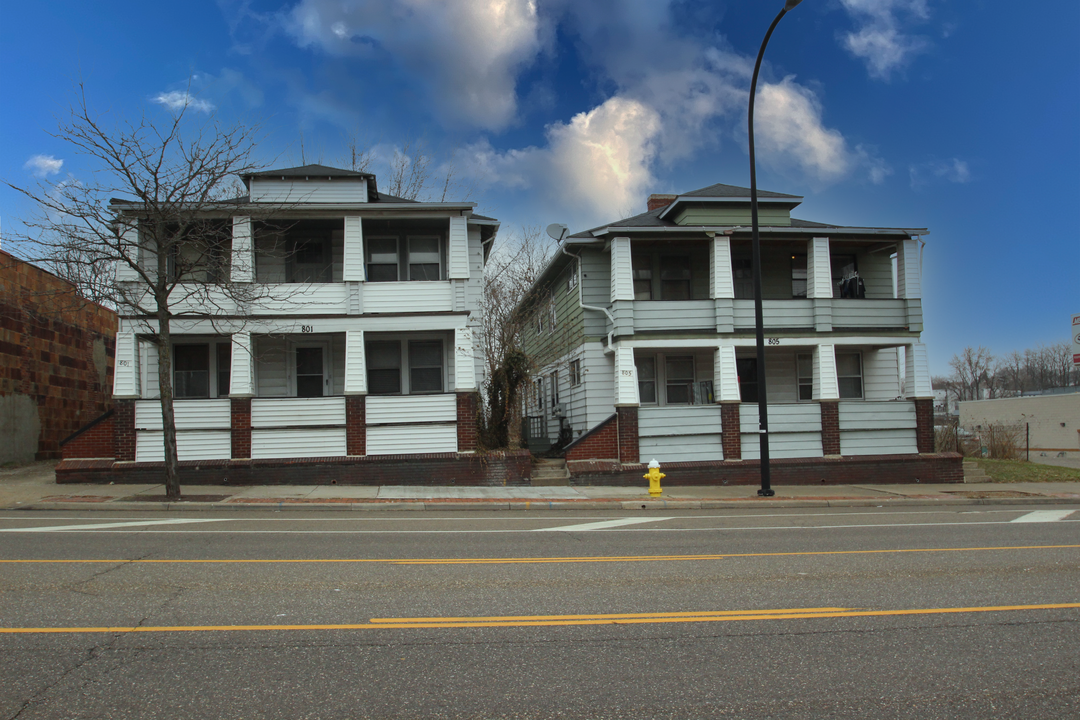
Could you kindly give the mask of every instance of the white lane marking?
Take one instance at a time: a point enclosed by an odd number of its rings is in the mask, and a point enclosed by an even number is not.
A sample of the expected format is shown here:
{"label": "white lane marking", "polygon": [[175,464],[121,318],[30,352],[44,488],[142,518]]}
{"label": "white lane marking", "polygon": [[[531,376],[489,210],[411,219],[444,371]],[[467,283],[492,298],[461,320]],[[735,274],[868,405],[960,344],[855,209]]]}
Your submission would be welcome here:
{"label": "white lane marking", "polygon": [[664,521],[674,519],[670,517],[651,517],[647,518],[623,518],[604,521],[563,526],[534,529],[533,532],[572,532],[592,531],[643,523]]}
{"label": "white lane marking", "polygon": [[1054,522],[1059,521],[1070,515],[1076,511],[1070,510],[1044,510],[1030,512],[1011,521],[1013,523],[1033,523]]}
{"label": "white lane marking", "polygon": [[29,528],[10,528],[0,529],[0,532],[56,532],[79,531],[95,531],[103,529],[123,528],[140,526],[171,525],[194,523],[215,522],[228,521],[226,517],[216,519],[176,519],[145,521],[137,521],[99,524],[89,524],[58,526],[45,526]]}

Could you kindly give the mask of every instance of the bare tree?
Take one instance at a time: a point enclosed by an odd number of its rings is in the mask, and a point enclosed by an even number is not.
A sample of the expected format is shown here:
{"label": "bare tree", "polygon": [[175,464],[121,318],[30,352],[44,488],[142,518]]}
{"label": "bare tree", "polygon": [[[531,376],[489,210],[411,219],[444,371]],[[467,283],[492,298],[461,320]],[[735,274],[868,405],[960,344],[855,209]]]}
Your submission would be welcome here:
{"label": "bare tree", "polygon": [[408,141],[387,151],[383,146],[361,146],[354,136],[349,141],[344,163],[349,169],[360,172],[372,172],[376,167],[386,172],[379,172],[381,191],[389,195],[407,200],[443,202],[452,197],[456,200],[468,200],[473,190],[461,184],[454,157],[441,161],[427,149],[423,141]]}
{"label": "bare tree", "polygon": [[[174,395],[171,353],[172,322],[181,310],[186,317],[209,316],[224,303],[233,306],[258,302],[265,289],[254,283],[230,282],[231,217],[236,207],[236,178],[260,169],[252,157],[259,129],[243,125],[219,126],[213,119],[195,126],[182,108],[163,122],[144,117],[110,127],[88,107],[84,89],[80,86],[71,110],[52,135],[92,160],[96,167],[89,179],[26,188],[9,185],[36,202],[41,212],[25,224],[33,233],[20,238],[26,256],[76,283],[86,295],[115,306],[121,314],[141,320],[141,330],[159,349],[158,377],[164,437],[166,495],[172,500],[180,497],[173,400]],[[117,282],[116,267],[126,280]]]}
{"label": "bare tree", "polygon": [[982,389],[991,383],[990,373],[994,357],[987,348],[981,346],[976,349],[969,347],[965,348],[960,354],[954,356],[950,363],[956,374],[962,400],[975,400],[982,399]]}

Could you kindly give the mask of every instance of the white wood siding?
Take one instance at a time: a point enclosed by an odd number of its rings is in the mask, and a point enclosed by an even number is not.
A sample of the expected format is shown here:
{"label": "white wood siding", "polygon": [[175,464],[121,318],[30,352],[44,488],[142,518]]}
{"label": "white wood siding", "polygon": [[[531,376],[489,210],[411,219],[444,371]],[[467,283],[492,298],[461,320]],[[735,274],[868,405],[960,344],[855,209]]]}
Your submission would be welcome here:
{"label": "white wood siding", "polygon": [[[226,460],[231,458],[231,432],[227,431],[178,431],[176,435],[178,461],[200,460]],[[164,462],[164,449],[163,432],[141,430],[136,432],[136,462]]]}
{"label": "white wood siding", "polygon": [[615,395],[614,370],[614,356],[603,353],[603,347],[598,341],[584,344],[582,358],[582,384],[581,389],[585,397],[586,430],[593,428],[614,413]]}
{"label": "white wood siding", "polygon": [[[813,300],[771,300],[765,299],[763,303],[763,317],[765,328],[811,328],[815,326]],[[754,300],[738,299],[733,301],[733,321],[736,329],[752,329],[756,326]]]}
{"label": "white wood siding", "polygon": [[655,459],[660,463],[669,462],[714,461],[723,459],[721,432],[721,410],[719,405],[701,405],[695,406],[643,407],[639,411],[639,452],[642,463]]}
{"label": "white wood siding", "polygon": [[736,401],[740,399],[735,347],[730,345],[717,347],[714,357],[714,398],[719,401]]}
{"label": "white wood siding", "polygon": [[914,403],[907,401],[892,402],[839,402],[840,442],[842,455],[870,455],[917,454],[916,417]]}
{"label": "white wood siding", "polygon": [[366,374],[366,364],[364,352],[364,332],[359,330],[351,330],[346,332],[345,364],[345,380],[344,393],[350,395],[367,393]]}
{"label": "white wood siding", "polygon": [[634,302],[634,332],[693,329],[714,330],[716,321],[715,304],[714,300],[664,301],[641,301]]}
{"label": "white wood siding", "polygon": [[839,388],[835,356],[835,345],[818,345],[813,352],[813,384],[812,397],[816,400],[834,400],[839,398]]}
{"label": "white wood siding", "polygon": [[818,237],[809,241],[807,251],[807,297],[811,299],[816,298],[833,298],[833,288],[831,274],[831,266],[829,246],[829,239],[825,237]]}
{"label": "white wood siding", "polygon": [[[142,263],[144,268],[154,270],[150,266],[145,264],[141,256],[139,245],[139,231],[137,226],[132,220],[132,224],[125,224],[120,233],[121,249],[125,256],[136,263]],[[116,266],[115,279],[119,282],[136,281],[140,280],[138,271],[127,262],[118,262]]]}
{"label": "white wood siding", "polygon": [[926,398],[934,396],[928,362],[928,358],[926,344],[916,343],[905,346],[905,363],[906,367],[905,380],[905,395],[910,398]]}
{"label": "white wood siding", "polygon": [[710,266],[711,284],[711,298],[734,299],[734,286],[732,269],[730,239],[726,237],[714,237],[713,241]]}
{"label": "white wood siding", "polygon": [[132,398],[139,397],[139,360],[138,356],[139,344],[134,333],[130,332],[121,332],[116,335],[114,382],[113,395],[118,398]]}
{"label": "white wood siding", "polygon": [[316,457],[341,457],[346,455],[346,428],[326,428],[324,429],[269,429],[252,431],[252,459],[262,459]]}
{"label": "white wood siding", "polygon": [[278,284],[265,288],[265,296],[251,308],[251,314],[255,316],[270,314],[276,315],[285,314],[304,316],[348,313],[349,289],[343,282],[322,284],[298,283]]}
{"label": "white wood siding", "polygon": [[366,421],[367,425],[421,423],[426,422],[456,422],[456,395],[452,394],[436,395],[394,396],[368,396],[366,403]]}
{"label": "white wood siding", "polygon": [[633,348],[628,347],[616,347],[615,352],[615,405],[636,405],[640,403],[639,396],[638,381]]}
{"label": "white wood siding", "polygon": [[617,237],[611,241],[610,264],[611,281],[610,286],[610,301],[613,303],[619,300],[634,300],[630,238],[624,237]]}
{"label": "white wood siding", "polygon": [[870,350],[862,352],[863,366],[863,379],[864,399],[869,401],[897,399],[901,394],[898,354],[897,348],[885,348],[877,350]]}
{"label": "white wood siding", "polygon": [[916,299],[921,298],[921,276],[919,264],[918,250],[919,240],[909,239],[898,244],[897,271],[897,294],[899,298],[910,299]]}
{"label": "white wood siding", "polygon": [[[231,406],[230,399],[176,399],[173,404],[175,426],[177,431],[194,430],[231,429]],[[163,430],[160,401],[152,400],[136,401],[135,408],[135,430]]]}
{"label": "white wood siding", "polygon": [[352,178],[337,180],[317,180],[258,178],[252,178],[250,185],[250,198],[252,202],[317,203],[367,203],[367,182],[361,178]]}
{"label": "white wood siding", "polygon": [[448,241],[449,247],[448,278],[453,279],[467,279],[470,275],[469,269],[468,246],[467,219],[462,216],[452,216],[449,220],[449,230]]}
{"label": "white wood siding", "polygon": [[251,421],[253,428],[275,428],[346,425],[345,397],[322,397],[320,398],[281,398],[277,399],[257,398],[252,399]]}
{"label": "white wood siding", "polygon": [[363,285],[363,306],[366,313],[402,313],[409,312],[418,313],[447,312],[452,310],[453,302],[451,283],[446,281],[415,281],[413,282],[368,282]]}
{"label": "white wood siding", "polygon": [[232,282],[248,283],[254,281],[254,251],[252,237],[252,224],[249,216],[233,216],[232,221],[232,238],[231,267],[230,274]]}
{"label": "white wood siding", "polygon": [[140,341],[140,350],[142,390],[142,398],[160,398],[159,361],[158,346],[154,343],[149,341]]}
{"label": "white wood siding", "polygon": [[284,338],[263,336],[255,338],[255,366],[257,394],[261,398],[278,397],[286,397],[289,393],[289,387],[286,364],[286,342]]}
{"label": "white wood siding", "polygon": [[254,362],[251,335],[247,332],[241,332],[232,334],[231,341],[230,396],[249,396],[254,394]]}
{"label": "white wood siding", "polygon": [[[768,404],[770,458],[802,458],[823,457],[821,434],[820,406],[816,403],[803,404]],[[743,460],[760,460],[759,425],[758,407],[754,404],[743,403],[740,407],[740,428]]]}
{"label": "white wood siding", "polygon": [[364,253],[362,223],[360,216],[352,216],[344,218],[343,264],[342,279],[346,282],[360,282],[365,281]]}
{"label": "white wood siding", "polygon": [[797,375],[796,354],[785,352],[770,352],[766,349],[765,360],[767,398],[769,403],[798,403]]}
{"label": "white wood siding", "polygon": [[367,429],[366,447],[368,455],[409,454],[451,452],[457,452],[457,436],[456,423],[451,424],[399,425],[374,426]]}

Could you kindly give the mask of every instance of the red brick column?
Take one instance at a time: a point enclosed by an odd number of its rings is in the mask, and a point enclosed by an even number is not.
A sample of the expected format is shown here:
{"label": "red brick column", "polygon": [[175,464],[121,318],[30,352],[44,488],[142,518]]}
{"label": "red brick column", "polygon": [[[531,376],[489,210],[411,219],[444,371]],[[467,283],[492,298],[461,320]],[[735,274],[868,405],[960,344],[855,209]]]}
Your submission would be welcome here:
{"label": "red brick column", "polygon": [[366,456],[366,395],[347,395],[346,400],[346,430],[347,456]]}
{"label": "red brick column", "polygon": [[474,392],[457,392],[457,432],[458,452],[470,452],[477,450],[477,422],[478,394]]}
{"label": "red brick column", "polygon": [[916,418],[917,449],[920,454],[935,452],[934,418],[933,407],[933,399],[929,398],[914,399]]}
{"label": "red brick column", "polygon": [[251,459],[251,440],[252,436],[251,425],[251,398],[231,398],[231,459]]}
{"label": "red brick column", "polygon": [[135,420],[135,399],[116,399],[114,403],[116,412],[114,419],[115,457],[117,461],[130,462],[135,460],[136,441]]}
{"label": "red brick column", "polygon": [[635,406],[624,406],[616,408],[618,424],[618,440],[619,460],[623,463],[639,463],[639,437],[638,424],[639,408]]}
{"label": "red brick column", "polygon": [[721,432],[723,455],[725,460],[741,460],[741,434],[740,403],[726,402],[720,405],[721,411],[722,433]]}
{"label": "red brick column", "polygon": [[819,401],[822,428],[821,433],[823,452],[824,456],[837,456],[841,455],[839,419],[839,401]]}

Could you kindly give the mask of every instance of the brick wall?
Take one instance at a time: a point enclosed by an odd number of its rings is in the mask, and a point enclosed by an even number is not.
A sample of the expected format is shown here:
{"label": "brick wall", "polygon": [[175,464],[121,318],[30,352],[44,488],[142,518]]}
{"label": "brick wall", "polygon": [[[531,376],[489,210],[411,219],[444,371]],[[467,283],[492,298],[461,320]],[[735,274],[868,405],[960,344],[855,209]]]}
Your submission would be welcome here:
{"label": "brick wall", "polygon": [[136,439],[135,420],[135,400],[129,399],[114,400],[115,413],[114,422],[115,449],[113,456],[117,461],[135,462]]}
{"label": "brick wall", "polygon": [[231,424],[231,457],[235,459],[250,458],[252,434],[251,425],[251,398],[231,398],[230,402]]}
{"label": "brick wall", "polygon": [[60,442],[100,416],[110,407],[117,315],[109,309],[79,298],[70,283],[0,250],[0,396],[22,395],[28,397],[36,407],[41,430],[32,456],[37,459],[60,458]]}
{"label": "brick wall", "polygon": [[[181,485],[274,485],[278,484],[323,485],[334,484],[349,485],[482,486],[527,485],[531,472],[531,455],[525,450],[480,454],[435,453],[431,454],[370,456],[361,458],[314,458],[283,460],[250,460],[234,461],[220,460],[186,461],[179,463]],[[164,463],[117,463],[107,460],[63,460],[56,468],[57,483],[161,483],[164,472]]]}
{"label": "brick wall", "polygon": [[639,463],[639,437],[638,424],[639,408],[635,406],[616,407],[617,416],[619,453],[618,458],[622,463]]}
{"label": "brick wall", "polygon": [[361,456],[366,455],[366,395],[348,395],[346,399],[346,453],[350,456]]}
{"label": "brick wall", "polygon": [[726,460],[741,460],[740,407],[739,403],[722,403],[721,407],[721,435],[723,455]]}
{"label": "brick wall", "polygon": [[566,461],[579,460],[587,460],[596,458],[617,459],[619,455],[618,448],[619,439],[618,432],[617,415],[613,415],[578,438],[566,447],[565,457]]}
{"label": "brick wall", "polygon": [[933,411],[934,400],[930,398],[914,400],[916,415],[916,430],[917,448],[920,453],[933,453],[935,449],[935,441]]}
{"label": "brick wall", "polygon": [[841,455],[839,415],[839,403],[835,401],[820,401],[820,406],[822,430],[821,435],[824,456],[837,456]]}
{"label": "brick wall", "polygon": [[[954,452],[940,454],[842,457],[804,459],[770,459],[771,485],[808,485],[921,483],[963,483],[962,457]],[[665,485],[757,485],[760,481],[760,462],[755,460],[738,461],[663,463],[661,470],[666,474]],[[600,461],[567,462],[573,482],[579,485],[614,485],[647,487],[647,481],[642,478],[647,469],[644,464],[629,465]]]}
{"label": "brick wall", "polygon": [[82,430],[79,434],[63,443],[62,448],[62,455],[63,459],[80,458],[115,458],[115,429],[113,416],[107,413],[96,422]]}
{"label": "brick wall", "polygon": [[458,452],[471,452],[476,450],[478,435],[477,428],[478,394],[474,392],[458,392],[457,397],[457,432]]}

